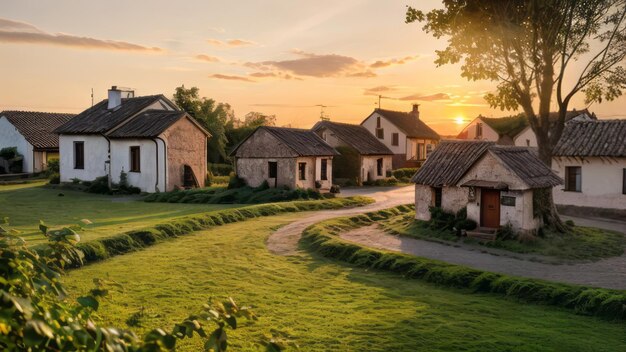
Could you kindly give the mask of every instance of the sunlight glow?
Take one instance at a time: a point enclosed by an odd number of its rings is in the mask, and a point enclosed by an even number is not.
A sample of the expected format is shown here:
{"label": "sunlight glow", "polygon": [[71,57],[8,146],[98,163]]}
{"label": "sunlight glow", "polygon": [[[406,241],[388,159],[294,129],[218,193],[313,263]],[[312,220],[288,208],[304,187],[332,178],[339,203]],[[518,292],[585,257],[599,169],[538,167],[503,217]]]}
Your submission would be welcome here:
{"label": "sunlight glow", "polygon": [[454,119],[454,120],[457,125],[461,125],[465,124],[465,119],[461,116],[459,116]]}

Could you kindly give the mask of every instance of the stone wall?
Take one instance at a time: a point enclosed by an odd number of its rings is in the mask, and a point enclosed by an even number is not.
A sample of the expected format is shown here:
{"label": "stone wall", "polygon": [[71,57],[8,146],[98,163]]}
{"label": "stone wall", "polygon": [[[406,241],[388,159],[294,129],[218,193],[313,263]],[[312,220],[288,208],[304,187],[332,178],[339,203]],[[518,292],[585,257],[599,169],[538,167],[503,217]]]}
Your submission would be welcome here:
{"label": "stone wall", "polygon": [[198,127],[187,118],[182,118],[171,126],[159,136],[166,142],[167,149],[166,153],[167,157],[167,192],[179,187],[183,187],[184,183],[184,166],[187,165],[191,167],[200,187],[204,187],[207,171],[207,137]]}

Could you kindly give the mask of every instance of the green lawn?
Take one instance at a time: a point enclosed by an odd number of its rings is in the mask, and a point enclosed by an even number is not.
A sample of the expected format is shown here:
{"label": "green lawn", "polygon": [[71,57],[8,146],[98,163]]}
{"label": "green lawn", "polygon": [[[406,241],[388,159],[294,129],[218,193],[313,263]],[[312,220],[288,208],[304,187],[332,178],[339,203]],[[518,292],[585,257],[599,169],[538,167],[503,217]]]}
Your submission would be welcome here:
{"label": "green lawn", "polygon": [[0,186],[0,217],[8,216],[12,227],[22,231],[22,236],[28,239],[29,243],[36,244],[45,240],[38,230],[40,218],[53,227],[75,224],[82,219],[88,219],[94,223],[86,226],[86,230],[80,233],[84,241],[104,236],[108,236],[135,229],[144,227],[167,220],[195,213],[203,212],[238,206],[238,205],[179,204],[159,203],[146,203],[135,197],[114,196],[93,194],[77,191],[51,189],[43,187],[43,183],[37,183]]}
{"label": "green lawn", "polygon": [[626,236],[617,232],[593,228],[574,226],[567,235],[549,231],[545,232],[544,237],[540,237],[532,242],[522,242],[515,240],[498,240],[491,242],[482,242],[472,239],[458,237],[451,231],[445,231],[430,228],[426,222],[415,220],[413,212],[393,217],[379,222],[382,227],[398,235],[429,240],[441,240],[449,242],[463,241],[467,243],[501,249],[519,253],[533,253],[568,260],[595,260],[622,255],[626,246]]}
{"label": "green lawn", "polygon": [[[473,294],[468,291],[442,288],[416,280],[407,280],[395,274],[358,268],[306,253],[301,257],[283,257],[270,254],[264,246],[270,231],[295,219],[302,214],[287,214],[227,225],[168,241],[135,253],[117,257],[70,272],[64,280],[73,296],[79,295],[91,288],[93,277],[107,277],[124,285],[124,292],[114,294],[110,301],[103,302],[99,314],[103,322],[122,327],[127,318],[142,307],[146,308],[138,333],[157,326],[168,328],[199,308],[210,297],[233,296],[240,304],[253,304],[261,320],[229,333],[233,350],[256,350],[252,343],[273,329],[293,335],[303,351],[594,351],[619,351],[626,345],[626,326],[572,313],[552,307],[524,304],[490,295]],[[196,338],[185,343],[181,351],[200,351],[201,341]]]}

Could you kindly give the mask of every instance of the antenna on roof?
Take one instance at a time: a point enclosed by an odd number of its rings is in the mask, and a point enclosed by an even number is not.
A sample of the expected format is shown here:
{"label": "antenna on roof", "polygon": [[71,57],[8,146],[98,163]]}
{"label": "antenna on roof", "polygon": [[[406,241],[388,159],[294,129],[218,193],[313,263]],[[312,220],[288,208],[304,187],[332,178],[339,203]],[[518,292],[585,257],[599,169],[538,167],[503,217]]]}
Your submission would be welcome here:
{"label": "antenna on roof", "polygon": [[326,115],[324,111],[324,108],[328,107],[322,104],[318,104],[314,106],[316,106],[320,107],[320,120],[324,121],[328,121],[330,120],[329,116]]}
{"label": "antenna on roof", "polygon": [[378,100],[377,104],[375,101],[375,105],[379,106],[378,107],[378,109],[381,109],[381,100],[384,99],[393,99],[385,96],[379,95],[378,96]]}
{"label": "antenna on roof", "polygon": [[94,104],[94,97],[93,88],[91,88],[91,104],[92,108]]}

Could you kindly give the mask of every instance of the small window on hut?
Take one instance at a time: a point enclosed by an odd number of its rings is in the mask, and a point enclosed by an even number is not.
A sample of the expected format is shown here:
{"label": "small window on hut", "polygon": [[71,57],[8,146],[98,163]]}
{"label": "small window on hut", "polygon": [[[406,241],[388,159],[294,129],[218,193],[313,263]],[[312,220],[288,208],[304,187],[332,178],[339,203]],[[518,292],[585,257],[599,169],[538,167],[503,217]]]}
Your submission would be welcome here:
{"label": "small window on hut", "polygon": [[327,167],[328,159],[321,159],[321,180],[328,180],[328,176]]}
{"label": "small window on hut", "polygon": [[74,169],[84,169],[84,142],[80,141],[81,142],[74,142]]}
{"label": "small window on hut", "polygon": [[377,119],[376,128],[381,128],[381,120],[380,116],[377,116]]}
{"label": "small window on hut", "polygon": [[571,167],[565,167],[565,191],[581,192],[582,175],[581,174],[581,167],[575,166]]}
{"label": "small window on hut", "polygon": [[382,176],[383,174],[383,158],[379,158],[378,160],[377,158],[377,176]]}
{"label": "small window on hut", "polygon": [[392,146],[398,146],[399,144],[399,134],[397,133],[392,133]]}
{"label": "small window on hut", "polygon": [[376,131],[376,135],[378,139],[384,139],[384,129],[382,128],[377,128]]}
{"label": "small window on hut", "polygon": [[306,180],[306,163],[302,162],[300,163],[298,163],[298,168],[299,180]]}
{"label": "small window on hut", "polygon": [[140,147],[138,146],[131,146],[130,149],[130,166],[129,171],[132,172],[140,172]]}
{"label": "small window on hut", "polygon": [[441,207],[442,203],[442,188],[438,188],[433,188],[433,193],[434,207]]}
{"label": "small window on hut", "polygon": [[624,169],[623,170],[623,194],[626,194],[626,168]]}
{"label": "small window on hut", "polygon": [[268,178],[277,178],[277,162],[268,162]]}

